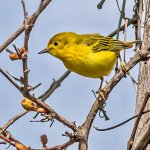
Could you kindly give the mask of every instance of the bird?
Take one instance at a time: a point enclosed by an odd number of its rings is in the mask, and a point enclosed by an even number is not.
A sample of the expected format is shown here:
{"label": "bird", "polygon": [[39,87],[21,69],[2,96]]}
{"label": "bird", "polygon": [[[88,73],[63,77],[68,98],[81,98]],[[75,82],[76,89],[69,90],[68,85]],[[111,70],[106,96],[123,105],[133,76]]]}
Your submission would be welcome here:
{"label": "bird", "polygon": [[104,76],[108,76],[112,69],[113,69],[114,65],[116,62],[121,50],[132,48],[133,44],[139,42],[139,40],[137,40],[129,42],[124,42],[114,38],[97,34],[78,34],[74,32],[62,32],[53,36],[49,41],[46,48],[38,53],[39,54],[48,53],[62,61],[64,65],[67,69],[80,75],[83,76],[91,78],[98,78],[103,79]]}

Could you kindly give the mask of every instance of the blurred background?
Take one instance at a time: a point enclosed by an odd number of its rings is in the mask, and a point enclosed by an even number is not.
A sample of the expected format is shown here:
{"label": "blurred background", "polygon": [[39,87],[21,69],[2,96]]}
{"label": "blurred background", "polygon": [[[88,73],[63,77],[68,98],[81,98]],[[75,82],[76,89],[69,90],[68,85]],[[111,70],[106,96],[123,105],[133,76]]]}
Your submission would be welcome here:
{"label": "blurred background", "polygon": [[[37,21],[31,33],[29,44],[28,62],[29,70],[30,68],[29,79],[30,85],[34,86],[39,83],[43,84],[33,92],[37,97],[47,90],[53,81],[53,79],[58,79],[66,70],[62,63],[57,59],[47,54],[39,55],[37,53],[46,47],[50,38],[57,33],[65,31],[70,31],[80,33],[99,33],[103,35],[107,35],[116,29],[117,29],[120,14],[115,0],[109,0],[105,2],[101,10],[97,9],[97,5],[101,0],[65,0],[61,1],[57,0],[53,0],[40,16]],[[77,126],[82,125],[91,107],[95,100],[92,90],[97,91],[101,80],[96,79],[92,79],[80,76],[72,72],[69,76],[53,94],[47,99],[46,103],[52,107],[57,112],[68,120],[76,122]],[[52,127],[49,127],[51,122],[45,123],[30,123],[35,113],[31,112],[26,115],[17,121],[8,129],[12,135],[25,144],[30,146],[33,148],[41,148],[40,136],[45,133],[48,137],[48,146],[51,147],[65,142],[69,139],[61,135],[66,131],[71,131],[69,129],[59,122],[55,121]],[[123,78],[110,94],[105,109],[110,120],[106,121],[97,115],[93,125],[103,129],[117,124],[125,120],[134,115],[135,111],[136,92],[129,76],[127,78]],[[133,127],[133,120],[125,125],[113,130],[102,132],[98,132],[92,126],[89,138],[89,150],[108,150],[112,149],[117,150],[126,150],[127,142]],[[21,1],[11,0],[0,1],[0,45],[6,41],[20,26],[23,22],[23,11]],[[20,112],[24,111],[20,103],[23,98],[22,96],[1,73],[0,75],[0,126],[3,126],[7,121]],[[4,70],[10,72],[13,76],[18,77],[22,76],[22,61],[10,61],[8,52],[4,51],[0,55],[0,67]],[[26,5],[29,15],[30,16],[37,8],[41,0],[34,1],[26,0]],[[133,13],[134,1],[127,0],[125,12],[125,16],[132,19]],[[127,29],[127,41],[134,40],[135,37],[133,25]],[[12,43],[17,45],[20,49],[23,45],[24,39],[24,32]],[[127,53],[126,59],[128,62],[134,54],[133,48],[126,51]],[[137,80],[138,70],[138,65],[132,69],[131,73]],[[70,150],[78,150],[78,144],[74,144],[67,149]],[[104,80],[109,81],[114,74],[113,70],[112,73]],[[3,150],[7,147],[4,145],[0,145],[0,149]],[[120,40],[124,40],[124,35],[120,33]],[[122,6],[122,0],[118,0],[121,9]],[[12,50],[13,50],[12,44],[7,47]],[[16,149],[11,146],[9,149],[13,150]],[[40,115],[37,119],[40,119]]]}

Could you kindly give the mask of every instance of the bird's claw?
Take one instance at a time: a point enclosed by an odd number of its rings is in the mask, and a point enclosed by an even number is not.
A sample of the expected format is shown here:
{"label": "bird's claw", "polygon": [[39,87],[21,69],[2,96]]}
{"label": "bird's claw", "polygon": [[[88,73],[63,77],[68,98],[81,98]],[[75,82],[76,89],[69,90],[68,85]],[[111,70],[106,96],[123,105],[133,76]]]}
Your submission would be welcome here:
{"label": "bird's claw", "polygon": [[106,100],[105,90],[101,88],[102,89],[99,89],[98,93],[100,97],[104,100]]}
{"label": "bird's claw", "polygon": [[128,68],[126,66],[125,62],[123,61],[120,62],[121,69],[122,69],[124,73],[128,73]]}

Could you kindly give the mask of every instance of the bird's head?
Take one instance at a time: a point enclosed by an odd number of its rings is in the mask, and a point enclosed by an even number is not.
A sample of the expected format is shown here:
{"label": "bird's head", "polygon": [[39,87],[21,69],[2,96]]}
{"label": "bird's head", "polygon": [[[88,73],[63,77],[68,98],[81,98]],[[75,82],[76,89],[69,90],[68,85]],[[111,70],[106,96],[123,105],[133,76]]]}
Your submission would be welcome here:
{"label": "bird's head", "polygon": [[78,35],[76,33],[70,32],[61,32],[63,33],[59,33],[54,36],[50,39],[48,43],[47,48],[39,52],[38,54],[48,53],[60,59],[63,59],[65,57],[67,46],[71,45],[71,43],[76,39],[74,38]]}

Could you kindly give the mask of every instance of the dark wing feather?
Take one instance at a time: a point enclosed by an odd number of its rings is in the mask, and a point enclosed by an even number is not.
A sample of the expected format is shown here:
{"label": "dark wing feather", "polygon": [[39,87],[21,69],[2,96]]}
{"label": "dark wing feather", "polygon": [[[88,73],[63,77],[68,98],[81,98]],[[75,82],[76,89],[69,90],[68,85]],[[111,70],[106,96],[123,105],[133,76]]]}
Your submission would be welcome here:
{"label": "dark wing feather", "polygon": [[105,37],[99,34],[82,34],[84,35],[79,35],[79,37],[77,41],[76,40],[76,44],[84,45],[86,46],[90,46],[92,48],[93,52],[106,51],[106,50],[111,51],[119,51],[123,49],[124,49],[124,42],[120,41],[116,39],[114,39],[110,37]]}

